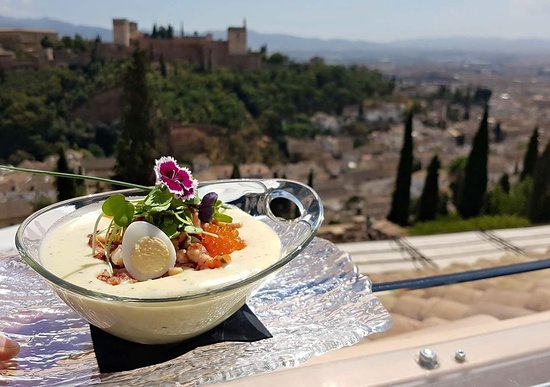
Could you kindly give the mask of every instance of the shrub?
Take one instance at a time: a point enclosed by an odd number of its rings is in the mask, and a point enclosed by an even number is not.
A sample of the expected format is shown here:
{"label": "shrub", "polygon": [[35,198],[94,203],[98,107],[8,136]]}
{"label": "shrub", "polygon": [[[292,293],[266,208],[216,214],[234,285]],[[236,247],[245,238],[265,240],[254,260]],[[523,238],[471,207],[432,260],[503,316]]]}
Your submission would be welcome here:
{"label": "shrub", "polygon": [[491,229],[497,229],[525,227],[530,225],[528,218],[512,215],[488,216],[482,216],[465,219],[460,219],[457,215],[453,215],[437,219],[433,221],[418,223],[408,229],[410,235],[428,235],[448,233],[472,231]]}
{"label": "shrub", "polygon": [[522,181],[513,186],[509,193],[504,192],[500,185],[498,185],[488,194],[486,213],[492,215],[509,215],[528,216],[530,200],[532,193],[533,182],[532,178],[528,176]]}

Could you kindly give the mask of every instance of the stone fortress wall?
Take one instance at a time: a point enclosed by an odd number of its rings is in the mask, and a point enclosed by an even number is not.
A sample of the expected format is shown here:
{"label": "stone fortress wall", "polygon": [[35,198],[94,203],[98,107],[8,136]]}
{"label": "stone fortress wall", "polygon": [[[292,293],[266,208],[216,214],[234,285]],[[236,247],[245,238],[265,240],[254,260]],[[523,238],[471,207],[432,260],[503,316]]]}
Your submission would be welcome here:
{"label": "stone fortress wall", "polygon": [[[227,31],[228,40],[214,40],[211,34],[201,35],[175,36],[169,39],[162,39],[154,38],[139,31],[137,23],[124,18],[115,18],[113,22],[113,43],[99,43],[96,48],[96,57],[100,59],[123,59],[131,56],[136,47],[149,52],[152,59],[158,61],[162,56],[165,61],[174,62],[185,62],[193,64],[207,71],[212,71],[223,67],[240,70],[261,68],[262,63],[260,52],[251,52],[247,46],[247,34],[246,23],[241,27],[229,27]],[[0,68],[25,67],[39,68],[43,66],[52,65],[82,64],[89,60],[89,54],[81,54],[59,50],[45,49],[40,45],[45,36],[53,43],[59,40],[58,35],[55,31],[47,30],[19,29],[0,29]],[[17,49],[28,54],[25,58],[16,58],[15,53]]]}
{"label": "stone fortress wall", "polygon": [[0,46],[7,50],[14,50],[31,51],[41,47],[41,42],[44,37],[48,37],[52,44],[58,40],[58,34],[54,31],[50,30],[28,29],[0,29]]}
{"label": "stone fortress wall", "polygon": [[188,62],[199,66],[207,70],[215,70],[222,67],[237,69],[252,69],[259,68],[262,62],[260,53],[249,51],[247,45],[247,31],[245,23],[242,27],[229,27],[227,32],[228,40],[214,40],[211,34],[186,36],[167,39],[157,39],[138,31],[137,23],[124,19],[113,19],[113,44],[102,44],[98,54],[105,57],[123,57],[129,55],[135,47],[148,51],[154,60],[159,60],[161,56],[167,61],[179,61]]}

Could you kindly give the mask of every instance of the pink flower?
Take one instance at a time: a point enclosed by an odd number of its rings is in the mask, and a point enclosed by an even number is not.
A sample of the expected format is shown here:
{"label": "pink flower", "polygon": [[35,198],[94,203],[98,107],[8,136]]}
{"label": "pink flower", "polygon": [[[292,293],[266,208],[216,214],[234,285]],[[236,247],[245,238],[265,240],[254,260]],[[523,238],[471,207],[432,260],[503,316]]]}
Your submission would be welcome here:
{"label": "pink flower", "polygon": [[164,184],[172,194],[173,193],[176,197],[186,200],[193,198],[196,194],[196,192],[198,181],[194,179],[189,169],[183,167],[179,167],[176,160],[172,157],[166,156],[156,160],[154,169],[156,176],[156,184]]}

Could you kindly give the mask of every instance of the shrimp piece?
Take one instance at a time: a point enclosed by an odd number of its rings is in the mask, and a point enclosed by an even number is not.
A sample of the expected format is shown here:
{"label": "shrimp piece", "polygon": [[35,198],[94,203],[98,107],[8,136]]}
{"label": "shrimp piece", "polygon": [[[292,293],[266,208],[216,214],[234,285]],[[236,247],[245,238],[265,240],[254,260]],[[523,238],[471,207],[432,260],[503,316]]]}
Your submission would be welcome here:
{"label": "shrimp piece", "polygon": [[171,240],[172,244],[177,251],[180,247],[179,246],[179,240],[176,238],[172,239]]}
{"label": "shrimp piece", "polygon": [[123,259],[121,246],[118,246],[111,252],[110,257],[112,263],[117,266],[124,267],[124,264]]}
{"label": "shrimp piece", "polygon": [[206,248],[201,244],[199,243],[193,243],[188,246],[187,251],[187,256],[189,260],[196,263],[199,259],[200,259],[201,255],[207,254]]}
{"label": "shrimp piece", "polygon": [[102,260],[106,260],[105,250],[101,247],[96,247],[96,251],[93,257]]}
{"label": "shrimp piece", "polygon": [[182,264],[188,263],[191,262],[189,258],[185,249],[181,249],[176,251],[176,259],[177,263]]}
{"label": "shrimp piece", "polygon": [[[105,235],[101,234],[97,234],[95,238],[97,244],[96,247],[104,247],[106,241],[105,239]],[[93,234],[88,234],[88,243],[89,247],[93,247]]]}
{"label": "shrimp piece", "polygon": [[183,273],[183,271],[184,271],[182,267],[172,267],[174,268],[170,268],[167,273],[168,276],[171,276]]}
{"label": "shrimp piece", "polygon": [[202,244],[198,243],[193,243],[188,247],[187,252],[187,256],[190,261],[196,264],[196,270],[213,269],[221,267],[224,262],[222,257],[211,257],[207,252],[206,248]]}

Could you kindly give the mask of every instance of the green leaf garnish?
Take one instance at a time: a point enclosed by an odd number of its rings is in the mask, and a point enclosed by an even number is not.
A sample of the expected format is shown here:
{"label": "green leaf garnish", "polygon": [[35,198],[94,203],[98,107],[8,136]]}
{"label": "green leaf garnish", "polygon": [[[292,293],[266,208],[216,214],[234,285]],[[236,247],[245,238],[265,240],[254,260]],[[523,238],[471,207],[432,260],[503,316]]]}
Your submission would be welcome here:
{"label": "green leaf garnish", "polygon": [[111,196],[103,203],[102,208],[103,213],[108,216],[112,217],[115,224],[121,227],[126,227],[132,222],[135,211],[135,207],[131,202],[127,201],[123,194],[116,194]]}
{"label": "green leaf garnish", "polygon": [[160,187],[156,187],[151,190],[144,200],[144,204],[150,212],[160,212],[166,210],[170,207],[171,203],[174,198],[173,194],[166,190]]}
{"label": "green leaf garnish", "polygon": [[229,223],[230,223],[233,221],[232,217],[226,214],[219,212],[215,212],[215,213],[213,216],[214,219],[220,222]]}
{"label": "green leaf garnish", "polygon": [[214,205],[214,213],[212,217],[215,221],[216,220],[220,222],[230,223],[234,220],[233,219],[232,217],[228,215],[223,213],[224,210],[230,208],[224,204],[221,200],[217,200],[215,204]]}
{"label": "green leaf garnish", "polygon": [[187,233],[190,234],[200,234],[204,231],[199,227],[193,226],[185,226],[183,230]]}
{"label": "green leaf garnish", "polygon": [[179,225],[179,222],[175,216],[164,216],[161,224],[160,225],[160,229],[171,239],[172,239],[176,237],[181,233],[178,229]]}

